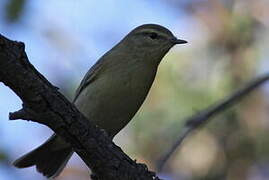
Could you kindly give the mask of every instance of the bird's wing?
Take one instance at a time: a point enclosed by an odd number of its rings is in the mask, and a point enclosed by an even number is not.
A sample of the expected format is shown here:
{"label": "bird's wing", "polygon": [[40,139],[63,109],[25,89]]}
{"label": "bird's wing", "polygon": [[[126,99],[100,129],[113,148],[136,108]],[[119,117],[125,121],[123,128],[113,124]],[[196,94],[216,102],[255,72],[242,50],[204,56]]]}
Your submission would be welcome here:
{"label": "bird's wing", "polygon": [[100,60],[96,62],[97,63],[93,65],[86,74],[82,80],[79,86],[76,91],[75,96],[73,100],[74,103],[81,92],[82,92],[85,87],[86,87],[97,78],[98,73],[100,70],[102,66],[102,61]]}

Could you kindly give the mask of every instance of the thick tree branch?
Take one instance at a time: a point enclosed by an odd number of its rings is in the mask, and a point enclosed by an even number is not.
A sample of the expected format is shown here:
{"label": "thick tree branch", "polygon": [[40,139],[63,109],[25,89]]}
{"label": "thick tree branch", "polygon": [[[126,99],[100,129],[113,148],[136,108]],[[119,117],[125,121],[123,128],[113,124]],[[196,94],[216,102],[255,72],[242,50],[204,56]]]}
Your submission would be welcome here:
{"label": "thick tree branch", "polygon": [[24,43],[12,41],[0,35],[0,81],[10,88],[20,97],[23,102],[23,108],[16,112],[10,114],[10,119],[26,119],[46,125],[72,145],[73,148],[93,172],[95,174],[94,179],[107,180],[143,180],[160,179],[152,172],[148,171],[146,165],[138,164],[127,156],[120,148],[115,145],[107,135],[104,130],[101,130],[90,122],[77,110],[75,106],[71,103],[61,94],[57,91],[58,89],[48,82],[30,63],[24,50]]}
{"label": "thick tree branch", "polygon": [[259,87],[267,81],[269,80],[269,73],[259,77],[250,82],[241,89],[238,90],[218,103],[215,104],[211,106],[206,109],[201,111],[195,115],[190,117],[186,120],[186,124],[183,130],[181,131],[177,140],[160,159],[157,163],[158,171],[161,171],[164,165],[173,153],[181,144],[186,137],[199,127],[207,122],[212,117],[222,112],[236,103],[244,97],[245,97],[254,90]]}

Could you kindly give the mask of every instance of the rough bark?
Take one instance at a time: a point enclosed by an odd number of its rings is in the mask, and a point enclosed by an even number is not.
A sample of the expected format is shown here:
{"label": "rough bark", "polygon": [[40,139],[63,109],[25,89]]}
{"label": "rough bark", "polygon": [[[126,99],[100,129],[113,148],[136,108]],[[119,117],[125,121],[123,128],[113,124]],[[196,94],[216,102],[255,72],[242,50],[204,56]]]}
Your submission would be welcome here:
{"label": "rough bark", "polygon": [[114,144],[104,131],[100,129],[87,120],[76,108],[73,104],[68,101],[62,94],[58,92],[58,88],[52,85],[43,75],[39,73],[29,61],[25,52],[23,43],[9,40],[0,34],[0,82],[2,82],[16,93],[22,99],[22,109],[9,115],[11,120],[20,119],[29,120],[46,125],[72,145],[74,149],[92,171],[94,174],[93,179],[104,180],[142,180],[159,179],[155,174],[155,173],[148,170],[146,165],[137,163],[128,157],[119,147]]}

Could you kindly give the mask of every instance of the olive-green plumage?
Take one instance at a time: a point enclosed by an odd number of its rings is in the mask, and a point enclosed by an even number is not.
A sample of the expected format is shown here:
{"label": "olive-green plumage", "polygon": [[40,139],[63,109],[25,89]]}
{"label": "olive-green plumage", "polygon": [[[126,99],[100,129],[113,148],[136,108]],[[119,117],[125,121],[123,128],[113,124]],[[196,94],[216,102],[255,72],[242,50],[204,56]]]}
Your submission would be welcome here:
{"label": "olive-green plumage", "polygon": [[[123,128],[124,128],[133,117],[144,101],[154,80],[159,63],[168,51],[176,44],[181,44],[186,43],[186,41],[178,39],[167,29],[159,25],[153,24],[146,24],[136,28],[125,37],[114,47],[99,59],[95,65],[88,71],[78,88],[73,102],[76,106],[88,119],[96,124],[101,128],[105,129],[112,138]],[[43,144],[34,150],[18,159],[14,163],[15,167],[23,168],[36,165],[38,171],[49,177],[57,176],[62,170],[73,153],[72,147],[55,134]]]}

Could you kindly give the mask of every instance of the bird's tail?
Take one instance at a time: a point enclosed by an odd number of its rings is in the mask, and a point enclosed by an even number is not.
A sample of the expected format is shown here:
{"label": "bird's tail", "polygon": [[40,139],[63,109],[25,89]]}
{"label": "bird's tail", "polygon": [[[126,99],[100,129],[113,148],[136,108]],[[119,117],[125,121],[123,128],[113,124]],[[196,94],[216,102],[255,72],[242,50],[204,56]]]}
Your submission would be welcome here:
{"label": "bird's tail", "polygon": [[73,152],[71,146],[64,144],[65,142],[60,139],[61,138],[56,135],[51,136],[46,142],[37,148],[26,154],[21,157],[14,162],[13,165],[18,168],[24,168],[28,167],[33,166],[35,165],[37,170],[45,176],[49,178],[50,177],[55,177],[60,174],[60,173],[66,165]]}

